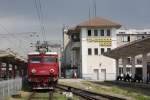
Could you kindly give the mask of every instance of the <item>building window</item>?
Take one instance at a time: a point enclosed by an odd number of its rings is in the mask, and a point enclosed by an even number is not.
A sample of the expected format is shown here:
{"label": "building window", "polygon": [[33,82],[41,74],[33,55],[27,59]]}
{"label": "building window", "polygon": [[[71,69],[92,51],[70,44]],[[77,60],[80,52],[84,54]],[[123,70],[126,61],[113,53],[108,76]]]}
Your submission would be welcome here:
{"label": "building window", "polygon": [[123,68],[121,67],[119,67],[119,75],[123,74]]}
{"label": "building window", "polygon": [[88,55],[92,55],[92,49],[90,48],[88,48]]}
{"label": "building window", "polygon": [[98,48],[95,48],[94,50],[94,54],[97,55],[98,55]]}
{"label": "building window", "polygon": [[108,29],[107,32],[107,36],[111,36],[110,29]]}
{"label": "building window", "polygon": [[127,41],[130,42],[130,36],[128,36]]}
{"label": "building window", "polygon": [[111,48],[107,48],[107,52],[111,51]]}
{"label": "building window", "polygon": [[88,30],[88,36],[91,36],[91,30]]}
{"label": "building window", "polygon": [[128,74],[131,74],[131,68],[128,68],[127,66],[126,71]]}
{"label": "building window", "polygon": [[146,36],[142,36],[142,39],[146,38],[144,37]]}
{"label": "building window", "polygon": [[128,57],[127,60],[127,64],[131,64],[132,62],[131,61],[131,57]]}
{"label": "building window", "polygon": [[139,39],[143,39],[147,36],[143,36],[139,35],[141,36],[137,36],[137,40]]}
{"label": "building window", "polygon": [[94,30],[94,36],[98,36],[98,30]]}
{"label": "building window", "polygon": [[119,64],[122,65],[122,59],[119,59]]}
{"label": "building window", "polygon": [[103,47],[102,49],[101,47],[101,54],[103,54],[105,52]]}
{"label": "building window", "polygon": [[130,42],[130,36],[123,36],[122,39],[123,42]]}
{"label": "building window", "polygon": [[125,32],[119,32],[119,34],[125,34]]}
{"label": "building window", "polygon": [[142,64],[142,58],[137,58],[136,63],[137,64]]}
{"label": "building window", "polygon": [[142,36],[137,36],[137,40],[140,39],[142,39]]}
{"label": "building window", "polygon": [[99,31],[101,32],[100,35],[100,36],[104,36],[104,30]]}

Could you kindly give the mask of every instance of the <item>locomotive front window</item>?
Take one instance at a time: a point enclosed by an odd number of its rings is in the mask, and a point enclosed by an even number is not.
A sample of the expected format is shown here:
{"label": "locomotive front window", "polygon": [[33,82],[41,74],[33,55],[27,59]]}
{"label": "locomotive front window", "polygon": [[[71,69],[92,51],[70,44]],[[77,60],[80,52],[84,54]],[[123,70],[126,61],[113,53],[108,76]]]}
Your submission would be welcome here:
{"label": "locomotive front window", "polygon": [[30,59],[30,63],[41,63],[41,57],[31,57]]}
{"label": "locomotive front window", "polygon": [[44,57],[43,60],[44,63],[53,63],[57,62],[57,58],[55,57]]}

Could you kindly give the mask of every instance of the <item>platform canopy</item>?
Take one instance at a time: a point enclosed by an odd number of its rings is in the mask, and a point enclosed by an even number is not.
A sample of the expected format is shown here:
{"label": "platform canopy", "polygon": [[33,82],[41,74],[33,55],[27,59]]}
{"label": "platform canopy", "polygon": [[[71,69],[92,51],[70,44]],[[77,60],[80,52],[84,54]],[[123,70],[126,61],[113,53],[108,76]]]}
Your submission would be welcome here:
{"label": "platform canopy", "polygon": [[5,50],[0,50],[0,58],[3,57],[15,57],[16,54],[12,52]]}
{"label": "platform canopy", "polygon": [[146,37],[146,38],[138,40],[136,40],[132,42],[126,44],[111,50],[111,51],[104,53],[104,56],[106,56],[117,59],[124,57],[136,56],[137,55],[145,53],[149,53],[150,51],[150,37]]}
{"label": "platform canopy", "polygon": [[15,52],[9,49],[5,49],[7,50],[0,50],[0,59],[2,60],[3,59],[4,61],[4,58],[8,60],[10,58],[15,61],[18,61],[27,62],[27,60],[21,56],[20,56]]}

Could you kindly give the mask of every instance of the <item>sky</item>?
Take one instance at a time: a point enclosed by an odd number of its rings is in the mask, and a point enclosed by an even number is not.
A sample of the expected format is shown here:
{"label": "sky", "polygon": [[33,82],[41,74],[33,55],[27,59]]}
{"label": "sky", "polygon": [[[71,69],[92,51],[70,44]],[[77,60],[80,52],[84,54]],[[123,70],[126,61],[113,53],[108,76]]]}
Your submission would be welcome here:
{"label": "sky", "polygon": [[[63,25],[74,26],[83,21],[89,18],[89,9],[90,7],[91,16],[94,16],[93,3],[93,1],[96,1],[96,6],[97,10],[96,15],[119,23],[125,27],[132,28],[150,28],[150,8],[149,3],[150,5],[150,0],[41,0],[43,17],[43,21],[45,25],[46,33],[46,39],[50,41],[51,40],[55,40],[62,41],[62,29]],[[29,45],[28,45],[31,41],[32,38],[28,37],[27,39],[28,33],[35,32],[36,32],[41,35],[41,32],[38,18],[37,13],[35,6],[35,0],[0,0],[0,34],[23,33],[27,33],[25,38],[23,35],[14,35],[18,38],[22,39],[24,44],[22,45],[21,43],[21,47],[25,45],[29,47]],[[5,44],[2,44],[6,47],[10,47],[8,46],[12,44],[8,40],[6,44],[3,40],[7,40],[0,35],[1,41]],[[12,39],[13,43],[14,44],[20,40],[17,41]],[[28,41],[29,43],[27,45],[25,41]],[[15,38],[13,37],[9,36],[9,38]],[[17,49],[20,47],[16,47]]]}

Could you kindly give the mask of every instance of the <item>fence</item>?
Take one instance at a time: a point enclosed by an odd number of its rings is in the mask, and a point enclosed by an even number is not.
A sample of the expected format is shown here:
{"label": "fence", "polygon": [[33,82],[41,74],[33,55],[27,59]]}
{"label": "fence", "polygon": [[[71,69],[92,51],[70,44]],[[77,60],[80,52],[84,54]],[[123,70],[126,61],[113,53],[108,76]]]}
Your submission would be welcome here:
{"label": "fence", "polygon": [[21,78],[18,78],[9,80],[1,81],[0,82],[0,100],[4,100],[4,98],[11,95],[16,93],[17,91],[21,90],[22,86],[22,79]]}

